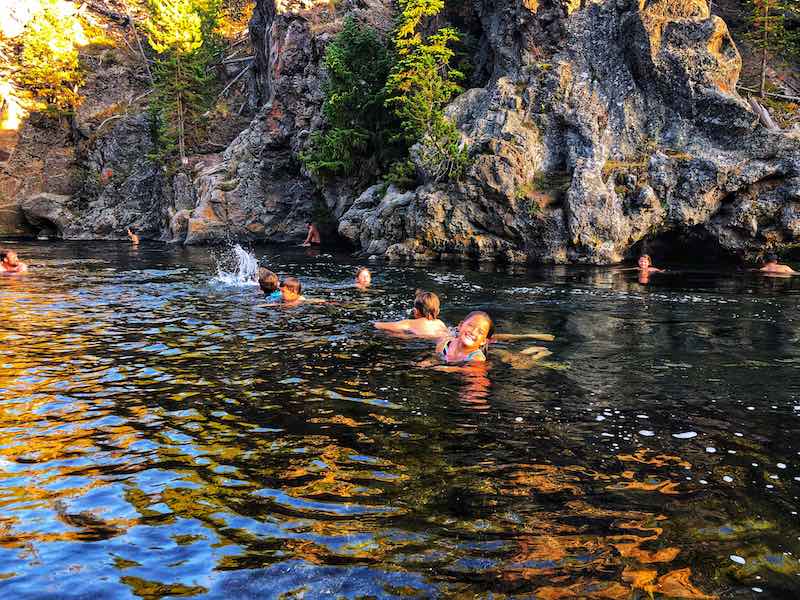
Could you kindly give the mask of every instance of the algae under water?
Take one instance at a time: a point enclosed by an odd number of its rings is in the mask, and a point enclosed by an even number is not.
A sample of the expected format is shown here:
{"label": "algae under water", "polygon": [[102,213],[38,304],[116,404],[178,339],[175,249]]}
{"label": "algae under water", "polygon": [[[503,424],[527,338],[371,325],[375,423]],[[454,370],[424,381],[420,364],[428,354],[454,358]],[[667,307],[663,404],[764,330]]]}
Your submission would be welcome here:
{"label": "algae under water", "polygon": [[[744,273],[678,272],[653,276],[645,287],[620,269],[563,267],[516,270],[443,266],[373,265],[374,290],[364,293],[350,287],[357,263],[347,256],[257,247],[258,258],[276,272],[300,276],[307,294],[332,303],[283,308],[268,307],[257,287],[217,276],[212,251],[151,245],[17,243],[13,246],[32,267],[27,276],[0,277],[0,597],[5,598],[593,598],[797,598],[800,594],[800,384],[800,279],[772,279]],[[540,331],[557,336],[544,366],[494,360],[487,371],[443,372],[419,366],[430,355],[431,343],[394,339],[373,331],[369,322],[407,315],[416,287],[436,291],[442,298],[444,321],[453,325],[473,308],[487,309],[504,333]],[[530,343],[516,343],[505,349],[520,352]]]}

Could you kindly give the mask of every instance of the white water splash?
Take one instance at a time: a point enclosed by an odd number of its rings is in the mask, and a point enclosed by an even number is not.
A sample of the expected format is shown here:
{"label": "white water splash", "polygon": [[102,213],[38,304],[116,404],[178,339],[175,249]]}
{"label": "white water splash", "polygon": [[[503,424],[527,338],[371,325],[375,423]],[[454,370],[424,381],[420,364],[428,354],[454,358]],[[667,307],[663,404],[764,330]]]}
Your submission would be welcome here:
{"label": "white water splash", "polygon": [[230,251],[226,251],[217,261],[217,273],[212,282],[230,286],[240,287],[257,285],[256,275],[258,268],[258,263],[255,255],[247,251],[237,243]]}

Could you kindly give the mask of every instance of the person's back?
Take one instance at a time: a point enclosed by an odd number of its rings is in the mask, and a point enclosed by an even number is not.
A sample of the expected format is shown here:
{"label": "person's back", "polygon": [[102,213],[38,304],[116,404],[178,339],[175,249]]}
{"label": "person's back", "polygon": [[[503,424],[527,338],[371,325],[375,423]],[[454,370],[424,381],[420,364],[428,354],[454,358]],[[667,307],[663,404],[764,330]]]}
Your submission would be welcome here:
{"label": "person's back", "polygon": [[377,322],[373,324],[375,328],[396,333],[413,335],[419,337],[438,339],[449,336],[449,328],[438,318],[440,310],[440,302],[438,297],[435,293],[418,290],[415,299],[413,309],[413,318],[394,322]]}
{"label": "person's back", "polygon": [[766,257],[764,265],[758,270],[762,272],[778,274],[796,274],[799,273],[787,265],[778,263],[778,258],[775,254],[771,254]]}
{"label": "person's back", "polygon": [[263,267],[259,267],[257,275],[257,280],[261,290],[271,301],[278,301],[282,298],[279,289],[279,279],[277,275],[271,271]]}

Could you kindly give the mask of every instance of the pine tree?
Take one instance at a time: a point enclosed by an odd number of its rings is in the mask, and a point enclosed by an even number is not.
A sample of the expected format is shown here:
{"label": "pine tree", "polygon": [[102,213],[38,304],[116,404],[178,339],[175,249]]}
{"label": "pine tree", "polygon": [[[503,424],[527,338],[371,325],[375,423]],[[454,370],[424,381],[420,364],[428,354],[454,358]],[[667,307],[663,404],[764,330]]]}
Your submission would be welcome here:
{"label": "pine tree", "polygon": [[404,134],[409,143],[420,142],[419,158],[424,169],[434,181],[454,180],[460,178],[467,165],[467,149],[462,146],[457,128],[444,114],[445,107],[461,89],[459,83],[464,77],[463,73],[451,66],[455,53],[452,47],[460,38],[458,31],[451,27],[443,27],[426,36],[423,32],[427,20],[439,14],[444,9],[444,0],[398,0],[401,11],[394,37],[395,47],[398,59],[387,84],[389,98],[387,104],[392,107],[402,123]]}
{"label": "pine tree", "polygon": [[190,135],[187,131],[197,128],[209,105],[209,88],[213,77],[208,74],[207,68],[213,59],[212,37],[220,7],[220,0],[148,0],[150,18],[146,24],[147,38],[152,49],[158,53],[153,72],[155,87],[151,103],[159,146],[159,154],[161,158],[169,157],[177,148],[178,156],[182,164],[186,162],[187,139]]}
{"label": "pine tree", "polygon": [[78,49],[76,43],[83,34],[81,23],[74,14],[65,14],[54,1],[50,0],[42,11],[28,25],[22,40],[22,53],[21,60],[25,67],[19,75],[19,83],[33,93],[43,104],[45,111],[59,115],[70,114],[79,106],[83,99],[79,92],[79,88],[85,81],[79,62]]}
{"label": "pine tree", "polygon": [[327,75],[323,88],[326,97],[323,106],[327,129],[313,136],[308,150],[300,156],[309,171],[323,175],[356,175],[366,180],[379,175],[405,148],[392,140],[398,130],[397,118],[385,106],[385,87],[392,64],[391,57],[375,30],[348,17],[341,31],[327,47],[323,61]]}
{"label": "pine tree", "polygon": [[796,32],[788,30],[786,26],[786,14],[792,10],[797,10],[798,6],[797,0],[750,0],[752,30],[749,36],[752,41],[762,52],[759,92],[762,97],[766,94],[766,75],[769,52],[781,52],[787,54],[797,54],[800,50],[800,40]]}

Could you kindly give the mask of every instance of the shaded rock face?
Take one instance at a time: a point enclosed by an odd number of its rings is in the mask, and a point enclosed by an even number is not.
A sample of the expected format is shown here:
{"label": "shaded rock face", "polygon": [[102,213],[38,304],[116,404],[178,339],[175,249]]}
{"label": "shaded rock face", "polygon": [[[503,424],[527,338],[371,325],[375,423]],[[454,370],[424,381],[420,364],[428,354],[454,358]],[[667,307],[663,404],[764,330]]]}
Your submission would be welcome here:
{"label": "shaded rock face", "polygon": [[27,221],[35,227],[65,239],[125,239],[128,226],[144,238],[161,239],[166,236],[167,224],[173,210],[173,190],[162,169],[147,157],[153,150],[149,121],[147,115],[142,114],[119,119],[108,133],[98,139],[82,163],[81,189],[73,196],[46,194],[35,194],[24,199],[20,207]]}
{"label": "shaded rock face", "polygon": [[382,199],[374,188],[361,195],[341,220],[340,233],[367,252],[398,258],[426,259],[455,257],[506,261],[578,262],[600,264],[618,262],[653,237],[672,231],[708,237],[727,251],[749,256],[796,241],[800,166],[800,140],[763,129],[735,91],[741,60],[722,20],[709,14],[705,2],[698,0],[664,0],[638,3],[610,2],[567,7],[568,14],[555,14],[552,5],[487,1],[474,3],[485,36],[482,45],[495,60],[492,75],[486,87],[469,90],[451,104],[450,113],[473,148],[474,163],[464,181],[454,186],[425,186],[401,197],[391,188]]}
{"label": "shaded rock face", "polygon": [[189,214],[185,242],[191,244],[233,239],[250,241],[295,242],[305,238],[308,222],[324,214],[334,221],[334,228],[342,214],[352,205],[355,195],[349,182],[343,180],[320,185],[304,174],[299,157],[311,132],[322,127],[321,107],[324,100],[322,89],[323,71],[321,63],[326,45],[340,29],[344,15],[349,14],[385,32],[392,24],[391,2],[380,0],[349,0],[336,4],[326,0],[258,0],[250,26],[251,37],[256,50],[255,75],[257,99],[262,105],[250,126],[216,159],[207,161],[195,178],[197,205]]}

